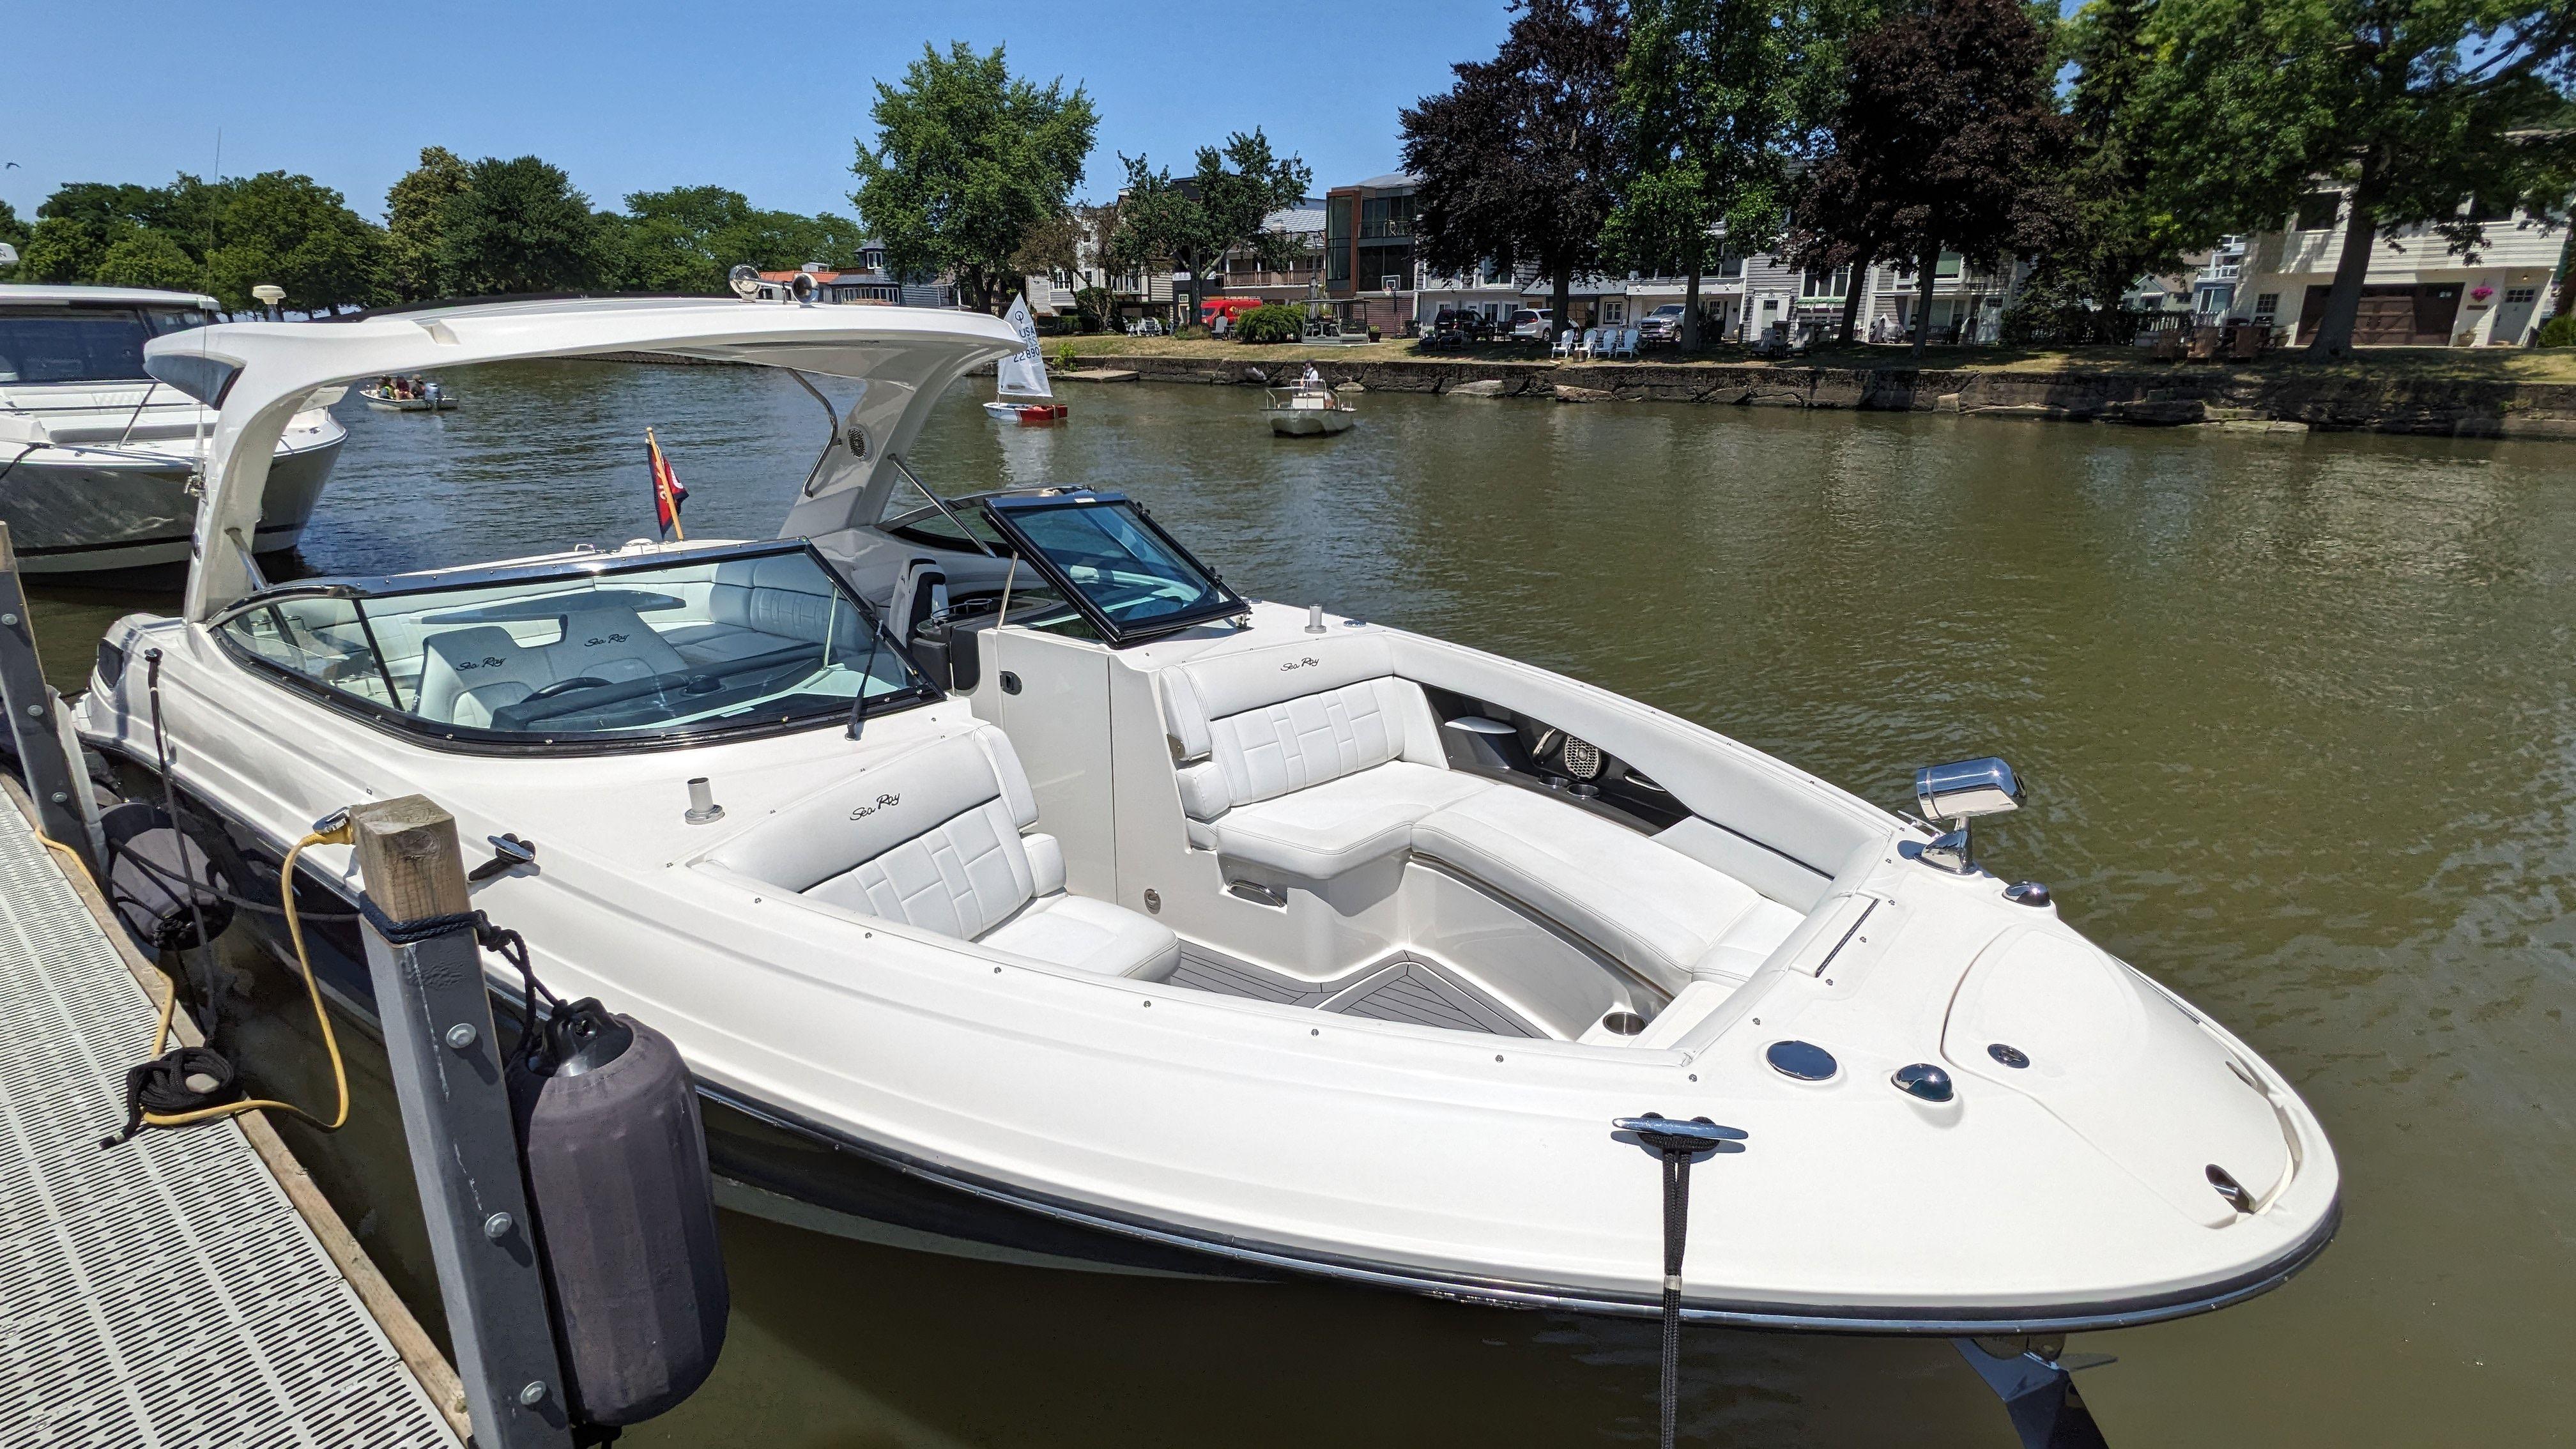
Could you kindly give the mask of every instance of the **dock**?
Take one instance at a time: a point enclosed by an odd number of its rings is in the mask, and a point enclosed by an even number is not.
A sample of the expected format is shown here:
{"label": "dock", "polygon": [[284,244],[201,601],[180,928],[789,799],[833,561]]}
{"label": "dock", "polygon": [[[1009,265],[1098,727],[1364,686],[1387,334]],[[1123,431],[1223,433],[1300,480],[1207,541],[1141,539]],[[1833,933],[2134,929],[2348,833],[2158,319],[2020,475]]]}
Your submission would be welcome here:
{"label": "dock", "polygon": [[465,1419],[454,1373],[258,1115],[144,1133],[108,1151],[99,1142],[124,1121],[123,1075],[150,1050],[165,980],[102,922],[104,902],[38,839],[12,781],[0,810],[0,1206],[0,1443],[12,1446],[296,1446],[300,1449],[457,1449]]}

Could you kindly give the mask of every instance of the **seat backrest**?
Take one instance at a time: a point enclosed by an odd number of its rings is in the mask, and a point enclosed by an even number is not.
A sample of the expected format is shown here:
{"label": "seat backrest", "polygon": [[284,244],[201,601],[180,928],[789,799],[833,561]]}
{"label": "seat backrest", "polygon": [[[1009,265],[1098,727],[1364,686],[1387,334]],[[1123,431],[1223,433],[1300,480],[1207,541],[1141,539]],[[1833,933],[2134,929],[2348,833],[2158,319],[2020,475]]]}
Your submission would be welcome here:
{"label": "seat backrest", "polygon": [[787,641],[821,643],[831,631],[844,638],[859,637],[857,613],[801,555],[790,554],[730,561],[718,566],[707,609],[714,623],[776,635]]}
{"label": "seat backrest", "polygon": [[1006,735],[986,725],[926,744],[807,797],[708,856],[709,864],[829,904],[967,940],[979,937],[1025,905],[1035,893],[1036,874],[1020,833],[1038,818],[1035,798]]}
{"label": "seat backrest", "polygon": [[494,711],[517,702],[553,679],[541,650],[523,647],[499,625],[481,625],[439,632],[426,638],[423,668],[415,710],[422,718],[479,727],[489,723]]}
{"label": "seat backrest", "polygon": [[569,599],[558,639],[545,645],[523,646],[499,625],[476,625],[427,635],[416,713],[425,718],[474,727],[489,725],[495,712],[554,682],[588,676],[617,684],[685,668],[679,653],[629,607],[615,604],[588,605]]}
{"label": "seat backrest", "polygon": [[1205,820],[1231,807],[1283,795],[1401,758],[1437,764],[1444,760],[1427,700],[1417,685],[1394,675],[1391,651],[1382,637],[1360,635],[1248,650],[1167,668],[1159,675],[1168,732],[1193,779],[1185,793],[1192,814]]}

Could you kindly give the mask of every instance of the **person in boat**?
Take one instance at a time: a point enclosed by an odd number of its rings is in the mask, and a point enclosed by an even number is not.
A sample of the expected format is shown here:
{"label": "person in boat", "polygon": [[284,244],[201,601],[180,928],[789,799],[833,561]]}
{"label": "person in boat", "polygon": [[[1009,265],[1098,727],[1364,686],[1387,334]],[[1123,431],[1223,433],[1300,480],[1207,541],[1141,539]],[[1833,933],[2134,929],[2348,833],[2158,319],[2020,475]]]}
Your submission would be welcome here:
{"label": "person in boat", "polygon": [[1327,392],[1324,380],[1316,367],[1310,361],[1305,367],[1297,388],[1301,393],[1320,394]]}

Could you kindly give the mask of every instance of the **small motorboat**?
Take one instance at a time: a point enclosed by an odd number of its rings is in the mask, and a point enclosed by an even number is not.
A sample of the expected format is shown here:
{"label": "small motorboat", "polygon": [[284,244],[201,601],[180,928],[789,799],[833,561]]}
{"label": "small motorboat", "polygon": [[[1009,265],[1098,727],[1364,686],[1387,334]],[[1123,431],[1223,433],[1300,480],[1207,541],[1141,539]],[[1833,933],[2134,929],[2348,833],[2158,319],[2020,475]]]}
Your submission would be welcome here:
{"label": "small motorboat", "polygon": [[[0,522],[7,523],[19,568],[27,572],[76,573],[184,563],[190,553],[196,508],[195,481],[217,416],[214,409],[144,372],[143,349],[151,339],[192,332],[220,315],[217,300],[202,294],[126,288],[0,284],[0,482]],[[274,442],[262,515],[248,523],[250,548],[260,555],[290,549],[297,543],[335,465],[346,431],[329,410],[342,391],[332,386],[303,399]]]}
{"label": "small motorboat", "polygon": [[1302,388],[1268,390],[1268,404],[1265,411],[1274,434],[1281,436],[1308,436],[1335,435],[1349,430],[1357,421],[1357,409],[1329,390]]}
{"label": "small motorboat", "polygon": [[[2340,1218],[2336,1154],[2293,1083],[2207,1014],[2083,936],[2039,883],[2009,884],[1976,862],[1966,822],[2019,804],[2021,783],[1996,759],[1921,770],[1904,816],[1686,719],[1525,662],[1380,623],[1241,596],[1135,499],[1076,487],[930,492],[912,446],[956,379],[1019,345],[999,319],[952,311],[607,298],[472,305],[331,325],[238,322],[148,344],[145,366],[218,410],[183,607],[115,623],[75,716],[81,738],[179,810],[232,881],[271,881],[313,821],[354,802],[424,793],[454,815],[464,838],[545,842],[475,873],[473,904],[524,935],[546,982],[650,1021],[687,1058],[724,1202],[854,1238],[1021,1264],[1244,1277],[1305,1276],[1478,1303],[1872,1333],[2007,1336],[2129,1327],[2225,1306],[2275,1287],[2324,1249]],[[271,451],[304,398],[382,369],[646,352],[766,365],[856,385],[772,540],[641,543],[367,578],[264,580],[239,544],[277,486]],[[1654,1121],[1712,1139],[1682,1261]],[[324,986],[361,1010],[372,996],[356,927],[305,916]],[[349,849],[324,843],[296,856],[303,908],[347,913],[361,892]],[[506,1012],[524,985],[497,954],[483,962]]]}
{"label": "small motorboat", "polygon": [[457,406],[457,399],[436,382],[428,382],[418,394],[406,396],[393,394],[380,387],[369,387],[360,390],[360,397],[372,408],[391,411],[439,411],[454,410]]}
{"label": "small motorboat", "polygon": [[1004,319],[1021,336],[1021,350],[997,363],[997,398],[984,404],[987,414],[998,421],[1026,426],[1047,425],[1066,419],[1070,408],[1053,400],[1032,316],[1023,297],[1015,298]]}

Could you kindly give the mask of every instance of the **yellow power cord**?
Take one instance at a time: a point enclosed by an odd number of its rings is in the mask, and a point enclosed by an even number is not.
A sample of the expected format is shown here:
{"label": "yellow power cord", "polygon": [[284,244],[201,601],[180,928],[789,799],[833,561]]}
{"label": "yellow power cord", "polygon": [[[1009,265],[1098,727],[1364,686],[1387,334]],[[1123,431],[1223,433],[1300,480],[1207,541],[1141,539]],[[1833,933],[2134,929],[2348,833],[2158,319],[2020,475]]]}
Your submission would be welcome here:
{"label": "yellow power cord", "polygon": [[[155,1127],[174,1127],[256,1110],[271,1109],[293,1113],[329,1133],[346,1125],[351,1105],[345,1064],[307,952],[295,900],[294,871],[298,857],[308,846],[352,843],[355,830],[343,814],[339,825],[306,835],[287,852],[279,873],[279,891],[297,960],[334,1073],[338,1106],[329,1121],[295,1104],[271,1099],[250,1099],[174,1114],[143,1112],[142,1122]],[[158,1058],[166,1052],[178,995],[174,988],[163,1002],[150,1057]],[[76,851],[39,833],[38,839],[88,873]]]}

